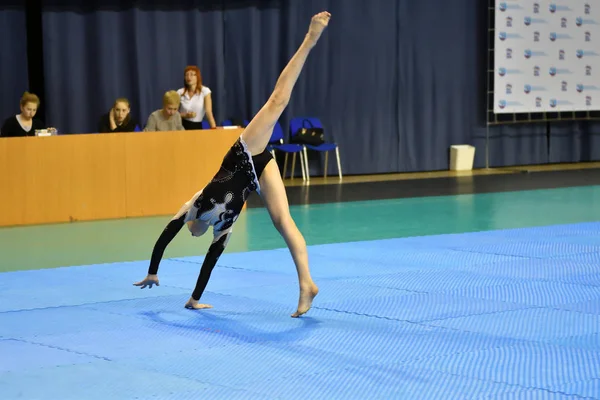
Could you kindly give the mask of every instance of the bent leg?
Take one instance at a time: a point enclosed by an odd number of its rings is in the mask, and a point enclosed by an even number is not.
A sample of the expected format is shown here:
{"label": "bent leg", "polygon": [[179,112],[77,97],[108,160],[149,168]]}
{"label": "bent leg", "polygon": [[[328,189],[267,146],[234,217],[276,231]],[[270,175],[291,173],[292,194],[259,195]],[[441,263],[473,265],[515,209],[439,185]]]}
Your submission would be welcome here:
{"label": "bent leg", "polygon": [[261,195],[270,215],[274,225],[285,241],[289,249],[295,264],[298,276],[300,289],[300,296],[297,311],[291,316],[296,317],[305,313],[310,309],[313,299],[318,293],[318,288],[312,279],[309,268],[308,254],[305,239],[297,227],[290,213],[287,196],[280,173],[275,160],[270,160],[265,168],[260,179],[261,191]]}

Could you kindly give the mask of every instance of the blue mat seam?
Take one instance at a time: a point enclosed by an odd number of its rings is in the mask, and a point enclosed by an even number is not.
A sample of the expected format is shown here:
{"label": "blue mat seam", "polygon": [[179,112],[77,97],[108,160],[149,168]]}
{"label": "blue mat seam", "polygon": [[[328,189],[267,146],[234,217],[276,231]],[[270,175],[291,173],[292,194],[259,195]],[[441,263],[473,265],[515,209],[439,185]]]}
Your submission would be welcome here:
{"label": "blue mat seam", "polygon": [[[562,311],[566,312],[575,313],[587,316],[595,316],[599,318],[600,314],[595,314],[586,312],[579,310],[570,309],[566,308],[561,308],[561,306],[555,306],[551,307],[541,307],[543,308],[552,309],[556,311]],[[592,334],[596,334],[600,333],[600,331],[596,332]],[[577,303],[572,303],[575,304],[579,304]]]}
{"label": "blue mat seam", "polygon": [[[491,252],[479,251],[473,250],[469,250],[458,248],[452,248],[452,250],[463,253],[478,254],[493,255],[501,257],[512,257],[520,259],[545,259],[549,257],[523,256],[525,255],[510,254]],[[488,263],[477,263],[471,265],[488,265],[504,261],[493,261]]]}
{"label": "blue mat seam", "polygon": [[331,308],[315,306],[311,307],[314,309],[359,316],[386,320],[400,322],[404,322],[419,325],[439,328],[438,326],[428,325],[424,323],[441,321],[458,318],[477,316],[498,314],[502,313],[535,309],[543,309],[548,307],[537,306],[533,305],[527,305],[523,304],[523,307],[515,310],[503,310],[486,312],[457,316],[446,317],[437,319],[416,321],[383,316],[372,314],[362,313],[344,310],[340,310]]}
{"label": "blue mat seam", "polygon": [[70,353],[89,357],[110,362],[114,361],[106,357],[88,353],[76,351],[74,350],[61,347],[28,340],[14,338],[10,338],[6,340],[9,340],[24,343],[37,346],[44,347],[64,351]]}
{"label": "blue mat seam", "polygon": [[[86,303],[72,304],[65,305],[44,307],[30,308],[11,310],[0,311],[0,315],[3,314],[15,313],[22,312],[39,311],[57,309],[75,307],[82,307],[91,306],[97,304],[103,304],[116,303],[130,301],[135,300],[156,298],[167,297],[171,297],[175,294],[170,294],[168,295],[148,296],[122,299],[114,300],[99,301]],[[181,295],[185,295],[183,292]]]}

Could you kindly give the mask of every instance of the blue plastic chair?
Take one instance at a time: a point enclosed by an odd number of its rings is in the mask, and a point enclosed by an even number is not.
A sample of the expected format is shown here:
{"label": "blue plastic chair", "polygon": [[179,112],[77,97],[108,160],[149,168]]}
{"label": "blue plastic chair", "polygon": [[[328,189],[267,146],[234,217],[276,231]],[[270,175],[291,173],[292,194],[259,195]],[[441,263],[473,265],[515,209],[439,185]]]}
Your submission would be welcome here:
{"label": "blue plastic chair", "polygon": [[274,159],[276,159],[275,154],[275,149],[285,153],[284,164],[282,176],[285,178],[287,169],[288,155],[293,153],[292,159],[292,163],[290,175],[290,178],[294,178],[296,158],[296,154],[300,153],[300,163],[303,180],[308,180],[308,172],[306,163],[306,159],[303,146],[298,144],[284,143],[283,137],[284,137],[283,129],[280,123],[278,121],[275,125],[267,148],[272,154]]}
{"label": "blue plastic chair", "polygon": [[[333,142],[326,142],[322,144],[315,146],[307,144],[303,145],[306,163],[307,176],[309,176],[307,149],[321,153],[325,153],[324,172],[324,177],[327,177],[328,159],[329,151],[335,151],[336,156],[339,179],[342,180],[342,174],[339,150],[339,148],[337,144]],[[295,117],[290,122],[290,137],[292,138],[296,136],[301,128],[307,128],[311,127],[320,128],[324,128],[321,122],[318,118],[310,117]]]}
{"label": "blue plastic chair", "polygon": [[[222,121],[221,126],[232,126],[234,125],[232,120],[231,119],[227,119]],[[247,126],[249,123],[250,122],[246,119],[243,119],[243,124]]]}
{"label": "blue plastic chair", "polygon": [[202,129],[210,129],[210,125],[208,121],[206,120],[202,120]]}

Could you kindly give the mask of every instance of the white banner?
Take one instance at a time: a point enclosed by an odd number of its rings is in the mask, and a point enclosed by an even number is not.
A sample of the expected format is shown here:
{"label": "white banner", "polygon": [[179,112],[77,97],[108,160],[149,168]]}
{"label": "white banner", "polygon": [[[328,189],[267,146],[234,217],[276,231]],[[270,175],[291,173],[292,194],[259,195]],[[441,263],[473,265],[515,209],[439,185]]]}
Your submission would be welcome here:
{"label": "white banner", "polygon": [[600,110],[600,0],[497,0],[495,15],[495,44],[494,113],[556,112]]}

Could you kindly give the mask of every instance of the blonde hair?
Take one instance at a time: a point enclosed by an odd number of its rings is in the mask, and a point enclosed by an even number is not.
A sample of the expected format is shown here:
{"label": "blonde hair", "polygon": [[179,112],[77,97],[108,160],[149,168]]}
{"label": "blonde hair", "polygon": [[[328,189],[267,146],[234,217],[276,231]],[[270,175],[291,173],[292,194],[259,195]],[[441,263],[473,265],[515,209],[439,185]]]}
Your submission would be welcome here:
{"label": "blonde hair", "polygon": [[116,107],[118,103],[125,103],[130,109],[130,103],[128,99],[123,97],[116,99],[113,105],[113,107]]}
{"label": "blonde hair", "polygon": [[170,105],[179,106],[181,99],[180,100],[180,95],[174,90],[170,90],[165,93],[163,97],[163,106],[165,106]]}
{"label": "blonde hair", "polygon": [[28,103],[32,103],[36,104],[37,107],[39,107],[40,103],[39,97],[37,95],[30,93],[26,91],[23,95],[20,101],[20,106],[24,106]]}

